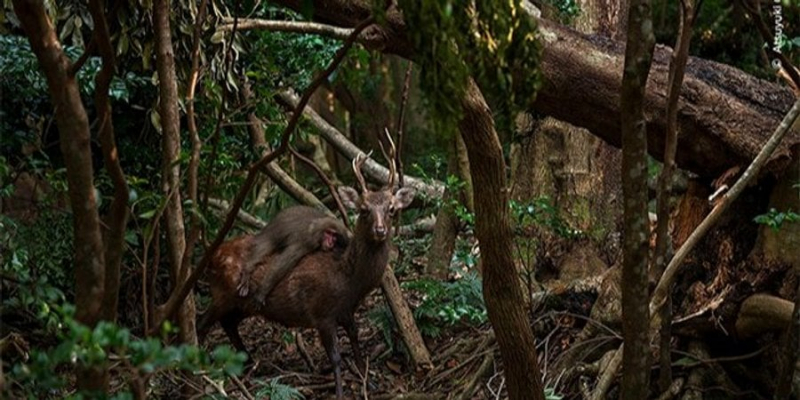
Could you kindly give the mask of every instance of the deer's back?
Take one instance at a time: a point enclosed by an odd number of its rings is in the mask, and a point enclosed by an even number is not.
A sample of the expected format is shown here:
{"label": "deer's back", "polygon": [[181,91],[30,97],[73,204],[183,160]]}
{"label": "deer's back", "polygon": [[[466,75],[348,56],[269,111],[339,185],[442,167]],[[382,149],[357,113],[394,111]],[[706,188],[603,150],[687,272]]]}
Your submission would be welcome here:
{"label": "deer's back", "polygon": [[[261,315],[269,320],[291,327],[304,327],[315,328],[324,324],[335,324],[344,318],[352,316],[355,309],[366,294],[380,284],[380,279],[370,278],[368,283],[357,274],[347,274],[342,256],[329,251],[318,251],[307,255],[275,286],[262,306],[250,296],[242,298],[237,295],[237,288],[241,270],[246,263],[253,241],[253,236],[245,235],[234,239],[221,245],[212,260],[210,285],[213,301],[232,311],[247,316]],[[258,263],[251,277],[252,282],[261,282],[271,270],[273,256],[268,256]]]}
{"label": "deer's back", "polygon": [[[301,259],[296,267],[273,289],[259,313],[268,319],[288,326],[315,327],[325,324],[332,324],[352,314],[363,296],[358,293],[350,276],[345,274],[341,258],[330,252],[319,251],[308,255]],[[269,259],[257,269],[256,274],[266,273],[270,267]]]}

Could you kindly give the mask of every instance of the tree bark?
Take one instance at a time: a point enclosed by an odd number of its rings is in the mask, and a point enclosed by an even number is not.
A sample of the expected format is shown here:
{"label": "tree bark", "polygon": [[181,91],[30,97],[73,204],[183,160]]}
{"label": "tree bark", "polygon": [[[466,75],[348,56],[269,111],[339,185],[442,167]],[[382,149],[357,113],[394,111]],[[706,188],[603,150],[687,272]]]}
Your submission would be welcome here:
{"label": "tree bark", "polygon": [[476,84],[470,80],[463,101],[464,115],[459,124],[459,130],[465,142],[470,162],[470,170],[475,190],[474,195],[476,219],[476,235],[480,243],[484,294],[489,318],[494,329],[500,349],[508,385],[509,397],[514,400],[544,400],[543,388],[537,359],[533,333],[524,308],[524,298],[512,256],[512,231],[508,211],[509,191],[502,148],[494,128],[494,123],[491,112]]}
{"label": "tree bark", "polygon": [[[14,0],[14,11],[18,17],[46,78],[59,132],[61,150],[67,170],[68,191],[72,214],[75,251],[75,289],[76,320],[92,328],[102,317],[105,280],[105,264],[103,243],[95,193],[88,118],[80,97],[79,89],[75,76],[71,73],[72,65],[62,50],[52,23],[49,19],[42,2],[35,0]],[[104,369],[100,368],[79,368],[77,374],[77,385],[80,390],[91,391],[106,391],[107,385]]]}
{"label": "tree bark", "polygon": [[[427,256],[426,274],[442,279],[447,277],[450,264],[455,247],[455,242],[459,229],[459,220],[455,213],[455,208],[451,203],[459,198],[458,194],[459,190],[455,193],[450,188],[446,188],[443,196],[441,205],[437,214],[430,246]],[[458,176],[458,163],[456,143],[457,136],[451,140],[449,151],[447,172],[448,176]]]}
{"label": "tree bark", "polygon": [[655,41],[652,24],[651,0],[631,0],[630,5],[620,108],[622,112],[621,122],[623,154],[622,160],[623,216],[624,221],[623,238],[622,303],[623,317],[623,335],[624,343],[621,400],[640,400],[648,397],[650,368],[649,355],[649,309],[647,303],[649,297],[648,274],[649,230],[647,182],[647,127],[644,106],[648,74],[650,69]]}
{"label": "tree bark", "polygon": [[400,288],[399,282],[394,274],[394,270],[391,265],[388,265],[381,283],[381,287],[397,324],[403,340],[407,348],[415,366],[422,367],[428,367],[432,366],[431,357],[414,319],[413,314],[406,301]]}
{"label": "tree bark", "polygon": [[[182,262],[186,243],[180,186],[180,117],[178,107],[179,100],[173,48],[170,27],[170,7],[169,0],[156,0],[154,4],[154,26],[156,34],[156,60],[159,79],[160,105],[159,109],[162,129],[162,188],[167,199],[167,205],[164,212],[170,269],[173,289],[180,287],[187,277],[188,273],[183,273]],[[185,298],[178,314],[179,337],[183,343],[197,344],[195,324],[195,311],[194,296],[190,295]]]}
{"label": "tree bark", "polygon": [[[264,167],[262,171],[280,188],[291,197],[300,203],[320,209],[326,209],[326,206],[312,193],[299,184],[275,162],[271,162]],[[265,133],[262,125],[263,123],[254,112],[250,112],[247,117],[250,140],[252,145],[262,157],[266,156],[271,151],[265,139]],[[242,97],[245,102],[252,98],[252,93],[248,83],[242,83]]]}
{"label": "tree bark", "polygon": [[[715,178],[731,167],[749,163],[792,105],[794,97],[790,89],[756,78],[730,66],[690,56],[679,105],[678,125],[681,136],[678,145],[677,166],[705,177]],[[624,44],[598,35],[586,35],[547,20],[538,20],[543,49],[541,67],[544,85],[538,92],[534,108],[538,111],[563,121],[585,128],[616,147],[621,146],[620,123],[620,97]],[[672,49],[657,45],[644,101],[648,135],[648,152],[656,158],[662,159],[666,126],[665,114],[668,82],[668,65]],[[372,27],[360,39],[367,47],[413,59],[414,53],[404,33],[406,28],[400,10],[387,11],[385,25]],[[313,19],[343,27],[352,27],[372,9],[371,3],[364,0],[315,0]],[[785,168],[789,161],[788,145],[800,142],[800,132],[794,131],[779,149],[769,169],[775,171]],[[299,10],[304,2],[297,0],[279,0],[281,4]]]}
{"label": "tree bark", "polygon": [[101,145],[105,167],[113,183],[114,193],[109,212],[104,221],[105,228],[103,237],[105,248],[104,255],[106,272],[103,308],[103,319],[116,323],[118,312],[121,261],[124,250],[124,238],[128,217],[129,188],[121,166],[116,145],[109,94],[109,89],[115,70],[115,57],[103,5],[99,0],[91,0],[88,5],[95,24],[93,39],[103,61],[102,67],[96,78],[95,100],[98,122],[98,135]]}
{"label": "tree bark", "polygon": [[[678,135],[677,128],[677,116],[678,98],[684,77],[695,13],[694,0],[683,0],[680,4],[680,19],[675,51],[673,52],[669,69],[669,87],[667,109],[667,130],[665,134],[665,145],[662,170],[659,176],[657,194],[657,214],[656,241],[649,281],[654,287],[673,253],[673,249],[669,240],[668,226],[671,218],[672,184],[674,178],[675,162]],[[672,385],[671,349],[672,299],[668,295],[665,306],[661,311],[661,316],[659,360],[659,389],[663,392],[667,392]]]}

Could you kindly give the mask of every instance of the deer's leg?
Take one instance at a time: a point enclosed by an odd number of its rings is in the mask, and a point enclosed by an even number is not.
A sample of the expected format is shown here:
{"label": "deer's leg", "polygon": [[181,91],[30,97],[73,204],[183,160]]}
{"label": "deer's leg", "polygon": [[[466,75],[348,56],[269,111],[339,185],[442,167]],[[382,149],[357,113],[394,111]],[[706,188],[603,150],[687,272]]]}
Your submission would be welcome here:
{"label": "deer's leg", "polygon": [[251,358],[238,331],[239,323],[244,319],[237,313],[229,313],[220,319],[220,322],[226,334],[235,348],[239,351],[247,353],[249,358]]}
{"label": "deer's leg", "polygon": [[362,374],[366,372],[366,365],[360,350],[360,346],[358,336],[358,330],[356,326],[355,321],[352,314],[342,321],[341,325],[344,327],[350,341],[354,359],[358,369]]}
{"label": "deer's leg", "polygon": [[207,334],[213,326],[224,314],[227,310],[219,305],[219,303],[212,302],[208,309],[198,318],[197,327],[198,342],[202,343]]}
{"label": "deer's leg", "polygon": [[342,399],[343,395],[341,371],[341,356],[338,347],[336,335],[336,325],[334,324],[331,326],[325,326],[318,328],[319,333],[324,347],[334,368],[334,373],[337,399]]}

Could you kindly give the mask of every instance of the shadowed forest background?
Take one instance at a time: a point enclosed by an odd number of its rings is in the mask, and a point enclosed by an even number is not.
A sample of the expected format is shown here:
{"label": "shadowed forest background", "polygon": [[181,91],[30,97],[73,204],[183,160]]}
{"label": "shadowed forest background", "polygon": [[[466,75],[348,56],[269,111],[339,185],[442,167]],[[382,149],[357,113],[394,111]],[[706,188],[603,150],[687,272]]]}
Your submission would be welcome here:
{"label": "shadowed forest background", "polygon": [[[533,1],[319,0],[238,1],[10,0],[0,10],[0,382],[2,398],[232,398],[311,399],[335,397],[340,363],[346,399],[796,399],[800,397],[800,8],[797,0],[544,0]],[[246,354],[229,332],[230,321],[269,312],[235,290],[242,268],[252,261],[268,271],[272,258],[249,260],[249,243],[279,212],[296,204],[326,210],[353,231],[341,259],[314,249],[308,260],[326,260],[356,282],[376,270],[375,291],[352,282],[342,297],[327,301],[325,284],[290,274],[274,293],[302,292],[306,303],[333,308],[341,301],[359,300],[352,331],[342,322],[334,356],[321,328],[288,328],[261,318],[246,318],[238,327]],[[222,299],[240,308],[203,334],[203,315]],[[386,245],[374,238],[384,212],[391,225]],[[348,252],[379,253],[377,268]],[[363,189],[350,197],[343,185]],[[389,199],[379,208],[374,192]]]}

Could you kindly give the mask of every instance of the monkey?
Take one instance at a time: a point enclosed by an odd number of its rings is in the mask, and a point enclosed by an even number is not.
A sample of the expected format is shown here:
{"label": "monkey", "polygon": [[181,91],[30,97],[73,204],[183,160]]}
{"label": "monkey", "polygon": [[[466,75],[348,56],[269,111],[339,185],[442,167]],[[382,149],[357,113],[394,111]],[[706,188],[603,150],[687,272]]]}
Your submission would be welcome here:
{"label": "monkey", "polygon": [[254,285],[254,297],[259,303],[263,303],[271,291],[294,266],[306,255],[318,250],[334,252],[339,255],[343,254],[350,241],[351,234],[341,221],[320,210],[306,206],[295,206],[280,211],[266,227],[256,234],[249,256],[242,270],[238,287],[238,296],[245,297],[249,294],[251,276],[261,260],[270,255],[274,255],[269,272],[261,281]]}

